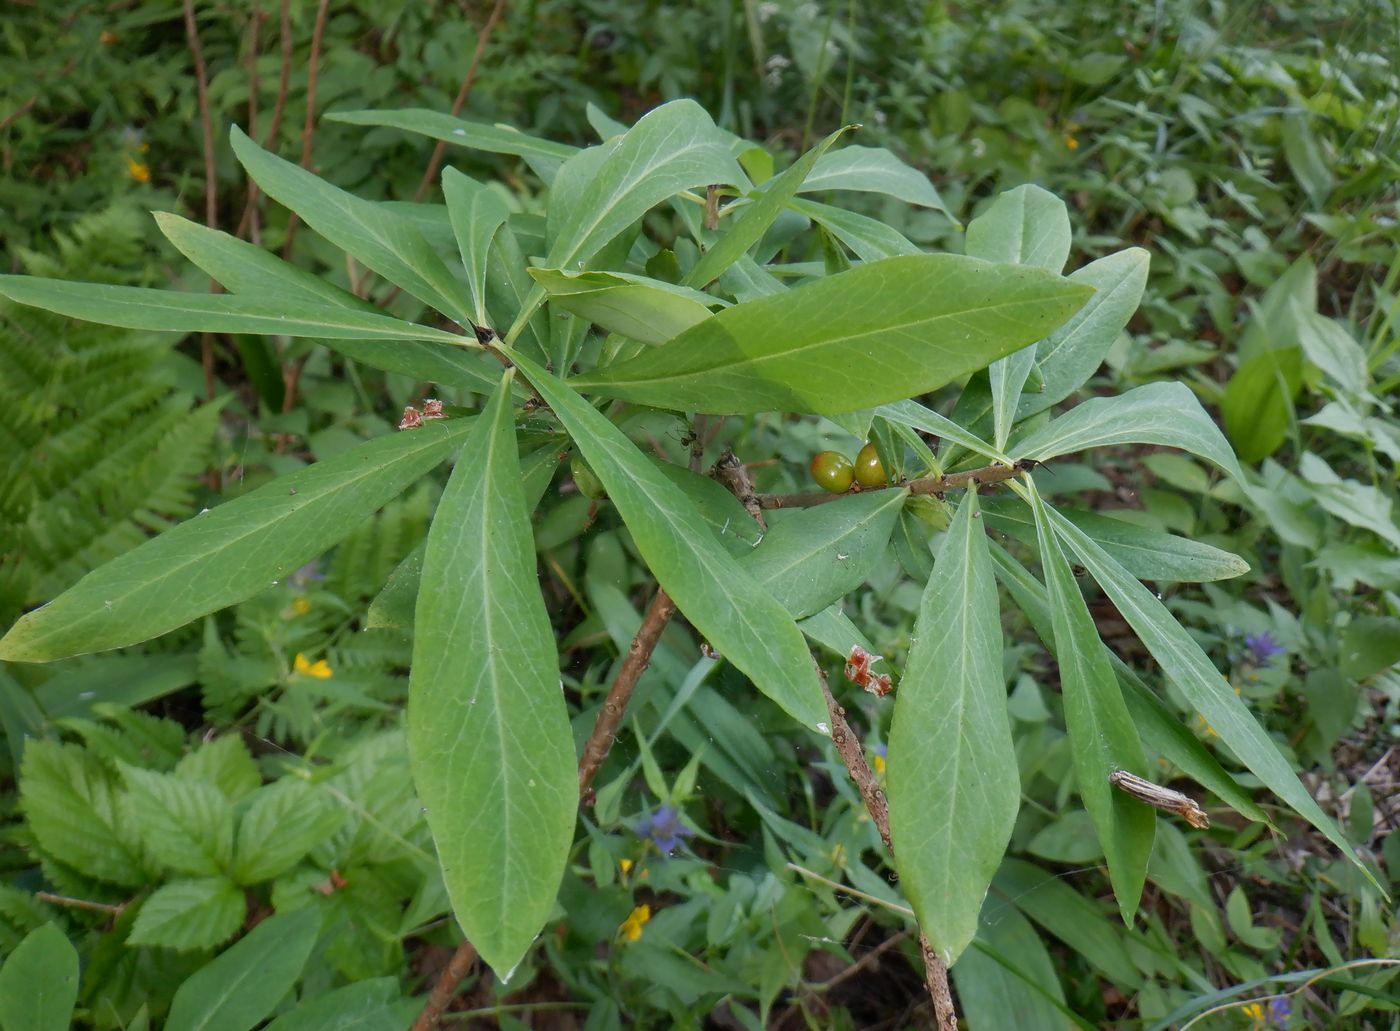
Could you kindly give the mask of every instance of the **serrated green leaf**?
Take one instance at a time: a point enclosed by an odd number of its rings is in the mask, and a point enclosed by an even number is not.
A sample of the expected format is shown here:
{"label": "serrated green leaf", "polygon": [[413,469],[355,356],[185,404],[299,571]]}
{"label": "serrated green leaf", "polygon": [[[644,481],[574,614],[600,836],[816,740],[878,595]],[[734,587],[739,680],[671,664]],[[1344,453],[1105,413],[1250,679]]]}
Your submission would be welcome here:
{"label": "serrated green leaf", "polygon": [[298,780],[286,778],[261,788],[252,796],[239,815],[230,872],[236,883],[246,886],[274,879],[289,870],[309,852],[335,834],[345,822],[345,810],[324,793]]}
{"label": "serrated green leaf", "polygon": [[923,597],[906,668],[898,692],[889,740],[887,786],[890,827],[901,887],[927,937],[946,965],[951,966],[975,936],[984,897],[1004,854],[1019,807],[1020,785],[1006,702],[1000,618],[995,582],[975,491],[968,491],[944,540]]}
{"label": "serrated green leaf", "polygon": [[[1058,512],[1098,543],[1137,579],[1170,582],[1208,582],[1240,576],[1249,571],[1249,565],[1238,556],[1195,540],[1148,529],[1127,521],[1099,513],[1058,507]],[[1016,498],[986,498],[983,506],[988,524],[1023,542],[1033,544],[1036,540],[1034,521],[1029,509]]]}
{"label": "serrated green leaf", "polygon": [[585,459],[602,480],[651,571],[679,608],[712,645],[753,681],[755,685],[808,728],[826,723],[827,716],[811,657],[790,615],[747,574],[718,544],[685,495],[639,451],[615,425],[575,393],[533,363],[511,355],[577,443]]}
{"label": "serrated green leaf", "polygon": [[496,233],[509,217],[509,210],[496,192],[448,166],[442,172],[442,186],[449,216],[465,270],[475,322],[479,325],[489,326],[486,295],[490,249]]}
{"label": "serrated green leaf", "polygon": [[1018,420],[1047,409],[1065,399],[1091,377],[1138,307],[1147,282],[1149,255],[1143,248],[1129,248],[1094,261],[1070,274],[1069,281],[1093,286],[1096,291],[1076,314],[1037,345],[1036,358],[1043,382],[1042,390],[1022,394],[1016,412]]}
{"label": "serrated green leaf", "polygon": [[365,200],[333,186],[309,171],[263,150],[235,125],[230,127],[230,143],[239,161],[266,194],[300,216],[310,228],[372,270],[468,329],[471,325],[471,298],[410,220],[374,202]]}
{"label": "serrated green leaf", "polygon": [[1113,398],[1093,398],[1080,404],[1022,440],[1013,443],[1009,450],[1014,458],[1039,461],[1092,448],[1128,443],[1147,443],[1179,448],[1211,461],[1243,484],[1243,472],[1227,441],[1190,389],[1181,383],[1155,383],[1139,387]]}
{"label": "serrated green leaf", "polygon": [[811,149],[780,175],[769,181],[733,219],[728,228],[705,252],[684,278],[683,284],[701,289],[714,280],[761,239],[805,181],[831,145],[853,127],[847,126],[838,130]]}
{"label": "serrated green leaf", "polygon": [[209,741],[204,742],[194,751],[181,758],[174,769],[179,777],[206,783],[218,789],[229,802],[236,802],[258,789],[262,782],[261,774],[241,736],[235,733],[228,733]]}
{"label": "serrated green leaf", "polygon": [[1037,526],[1042,564],[1045,572],[1063,696],[1065,717],[1079,790],[1107,859],[1110,878],[1123,920],[1130,925],[1140,900],[1155,827],[1154,811],[1113,788],[1108,777],[1119,769],[1143,777],[1147,771],[1141,744],[1092,616],[1064,556],[1046,510],[1031,481],[1027,481]]}
{"label": "serrated green leaf", "polygon": [[[775,296],[736,305],[691,328],[662,347],[572,380],[578,388],[664,408],[728,414],[775,410],[838,414],[925,393],[1042,337],[1078,309],[1091,292],[1040,270],[995,265],[955,255],[916,255],[870,263]],[[860,376],[834,375],[834,370],[860,368]]]}
{"label": "serrated green leaf", "polygon": [[553,304],[605,329],[648,344],[662,344],[712,315],[708,306],[716,300],[696,291],[635,275],[609,272],[570,272],[566,270],[529,268],[529,275],[547,291]]}
{"label": "serrated green leaf", "polygon": [[128,945],[147,945],[186,951],[212,948],[229,939],[242,925],[247,910],[243,892],[224,876],[199,879],[173,881],[158,888],[142,904],[127,940]]}
{"label": "serrated green leaf", "polygon": [[740,565],[797,620],[814,615],[863,583],[884,553],[908,492],[901,490],[869,491],[808,509],[798,510],[775,519],[760,543]]}
{"label": "serrated green leaf", "polygon": [[310,906],[291,913],[280,913],[262,922],[245,937],[188,978],[175,993],[164,1031],[248,1031],[268,1016],[300,978],[318,935],[321,920],[316,906]]}
{"label": "serrated green leaf", "polygon": [[938,210],[952,217],[946,206],[926,176],[903,162],[887,149],[853,145],[821,156],[810,176],[806,177],[799,191],[805,193],[829,190],[844,190],[879,193],[916,205]]}
{"label": "serrated green leaf", "polygon": [[92,572],[52,602],[20,619],[0,641],[0,659],[37,662],[138,643],[254,595],[327,550],[366,517],[446,458],[467,434],[471,419],[451,419],[368,442],[321,463],[277,479],[253,492],[197,515]]}
{"label": "serrated green leaf", "polygon": [[577,147],[531,136],[510,126],[477,122],[458,118],[428,109],[333,111],[323,116],[328,121],[348,124],[392,127],[419,134],[467,148],[515,156],[562,160],[577,152]]}
{"label": "serrated green leaf", "polygon": [[1138,582],[1081,531],[1052,513],[1057,534],[1070,545],[1077,557],[1102,588],[1171,681],[1246,767],[1296,812],[1332,841],[1353,863],[1362,866],[1353,848],[1297,778],[1295,771],[1240,698],[1195,641],[1151,591]]}
{"label": "serrated green leaf", "polygon": [[324,339],[435,341],[456,345],[469,344],[468,338],[386,316],[327,304],[288,300],[270,304],[265,298],[189,293],[134,287],[72,282],[41,277],[0,275],[0,294],[16,302],[82,320],[133,329],[181,332],[247,333],[314,337]]}
{"label": "serrated green leaf", "polygon": [[86,876],[117,885],[135,887],[144,885],[148,877],[133,829],[127,830],[118,810],[119,786],[107,767],[78,747],[40,740],[28,742],[20,772],[20,800],[31,830],[44,851]]}
{"label": "serrated green leaf", "polygon": [[165,774],[118,763],[128,788],[126,800],[129,813],[149,855],[164,866],[179,873],[210,876],[225,873],[231,864],[233,841],[233,812],[229,803],[214,785],[172,774]]}
{"label": "serrated green leaf", "polygon": [[533,537],[523,495],[507,375],[483,412],[456,465],[429,532],[417,605],[408,718],[409,746],[415,784],[424,803],[454,911],[469,940],[498,975],[505,976],[527,952],[552,909],[572,839],[578,796],[576,757],[559,672],[554,634],[537,584]]}
{"label": "serrated green leaf", "polygon": [[68,1031],[79,989],[79,961],[77,952],[57,924],[49,923],[28,934],[9,956],[0,970],[0,1028],[4,1031]]}

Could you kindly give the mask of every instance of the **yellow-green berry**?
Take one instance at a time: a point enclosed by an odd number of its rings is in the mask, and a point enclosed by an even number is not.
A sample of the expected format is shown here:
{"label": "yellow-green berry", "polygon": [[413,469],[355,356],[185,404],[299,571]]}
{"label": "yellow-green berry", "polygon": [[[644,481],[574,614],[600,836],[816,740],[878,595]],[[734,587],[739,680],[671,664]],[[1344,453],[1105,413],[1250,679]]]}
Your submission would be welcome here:
{"label": "yellow-green berry", "polygon": [[854,475],[857,483],[864,487],[883,487],[887,485],[887,477],[876,448],[873,442],[867,442],[860,451],[855,461]]}
{"label": "yellow-green berry", "polygon": [[850,488],[855,478],[855,468],[847,457],[835,451],[823,451],[814,456],[810,465],[810,471],[815,482],[825,490],[834,493],[843,493]]}

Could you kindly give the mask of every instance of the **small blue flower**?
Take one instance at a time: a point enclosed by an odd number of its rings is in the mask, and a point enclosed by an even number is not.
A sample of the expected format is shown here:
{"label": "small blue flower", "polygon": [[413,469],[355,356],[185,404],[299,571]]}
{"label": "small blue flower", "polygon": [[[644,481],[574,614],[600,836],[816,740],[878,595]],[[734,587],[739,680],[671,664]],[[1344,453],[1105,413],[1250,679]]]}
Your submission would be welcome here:
{"label": "small blue flower", "polygon": [[1291,1016],[1291,1004],[1287,997],[1279,996],[1270,1000],[1268,1020],[1272,1026],[1282,1029],[1287,1027]]}
{"label": "small blue flower", "polygon": [[1274,657],[1282,654],[1286,651],[1276,640],[1270,632],[1266,631],[1256,634],[1246,634],[1245,639],[1246,657],[1251,664],[1257,668],[1270,668]]}
{"label": "small blue flower", "polygon": [[652,814],[642,818],[635,827],[635,831],[639,837],[651,841],[663,854],[669,854],[684,843],[684,839],[691,837],[694,832],[682,823],[679,812],[673,805],[663,804]]}

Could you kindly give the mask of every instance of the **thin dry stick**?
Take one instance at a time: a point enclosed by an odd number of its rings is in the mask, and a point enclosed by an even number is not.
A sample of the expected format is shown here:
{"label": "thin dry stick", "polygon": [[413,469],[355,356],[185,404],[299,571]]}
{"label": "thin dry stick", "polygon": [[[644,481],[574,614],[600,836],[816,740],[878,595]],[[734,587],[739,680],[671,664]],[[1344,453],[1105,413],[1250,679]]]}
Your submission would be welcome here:
{"label": "thin dry stick", "polygon": [[[982,486],[1012,479],[1032,467],[1033,463],[1020,462],[1009,466],[998,463],[976,469],[935,477],[924,477],[896,486],[907,489],[914,495],[943,494],[946,490],[964,488],[972,479]],[[855,492],[836,493],[818,491],[790,494],[755,494],[756,502],[764,509],[811,507],[833,501]],[[863,490],[894,489],[876,487]]]}
{"label": "thin dry stick", "polygon": [[637,681],[646,669],[662,633],[676,610],[674,603],[664,590],[658,589],[649,606],[641,624],[629,647],[628,652],[599,713],[579,763],[579,787],[581,797],[588,793],[594,778],[609,754]]}
{"label": "thin dry stick", "polygon": [[[248,60],[248,71],[249,95],[247,121],[248,136],[255,139],[257,134],[258,102],[260,85],[257,67],[260,45],[260,28],[264,16],[259,1],[254,0],[249,23]],[[255,244],[261,244],[260,227],[256,205],[250,203],[245,205],[244,213],[239,223],[237,234],[242,235],[246,218],[249,239]],[[256,185],[249,189],[249,201],[254,200]]]}
{"label": "thin dry stick", "polygon": [[[275,150],[275,142],[280,129],[289,93],[291,69],[294,53],[294,43],[290,15],[290,0],[282,0],[280,7],[279,30],[280,34],[281,68],[278,91],[268,132],[263,144],[264,149]],[[249,178],[247,199],[235,235],[242,237],[246,229],[256,233],[259,186]],[[257,55],[255,46],[251,61],[256,62]],[[250,123],[249,136],[253,135]],[[262,17],[259,10],[257,17]]]}
{"label": "thin dry stick", "polygon": [[[889,825],[887,801],[875,775],[869,766],[858,738],[845,718],[845,711],[831,693],[824,673],[818,668],[818,675],[831,722],[831,733],[833,742],[861,796],[883,842],[893,857],[893,848]],[[957,1020],[949,986],[947,969],[921,930],[920,947],[925,969],[926,983],[934,1006],[935,1014],[940,1031],[956,1031]]]}
{"label": "thin dry stick", "polygon": [[[213,129],[209,106],[207,69],[199,40],[193,4],[193,0],[184,0],[183,9],[187,39],[195,67],[198,105],[202,129],[204,162],[206,178],[205,187],[206,224],[210,229],[217,228],[217,191]],[[212,401],[215,395],[214,357],[212,335],[204,332],[201,336],[201,356],[207,399]],[[218,289],[211,279],[211,290]]]}
{"label": "thin dry stick", "polygon": [[[302,133],[302,153],[300,163],[301,167],[309,170],[311,166],[315,120],[315,107],[320,53],[328,11],[329,0],[320,0],[313,29],[311,49],[308,59],[308,72],[305,120]],[[289,217],[282,255],[284,259],[290,258],[299,221],[297,214],[293,211]]]}
{"label": "thin dry stick", "polygon": [[82,909],[106,913],[117,917],[126,909],[126,904],[115,905],[74,898],[41,891],[33,893],[35,898],[52,904],[78,909]]}
{"label": "thin dry stick", "polygon": [[[465,77],[451,108],[451,116],[458,116],[469,96],[478,72],[481,60],[490,38],[506,7],[507,0],[497,0],[484,26],[478,36],[476,46]],[[428,167],[414,197],[415,201],[421,201],[435,179],[445,151],[446,141],[439,141],[435,147]]]}

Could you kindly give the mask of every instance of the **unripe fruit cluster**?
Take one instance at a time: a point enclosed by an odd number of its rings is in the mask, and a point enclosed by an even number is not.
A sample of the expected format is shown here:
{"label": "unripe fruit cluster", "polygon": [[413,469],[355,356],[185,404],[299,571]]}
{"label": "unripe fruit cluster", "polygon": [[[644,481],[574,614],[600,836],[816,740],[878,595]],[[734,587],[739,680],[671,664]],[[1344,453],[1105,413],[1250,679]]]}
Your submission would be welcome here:
{"label": "unripe fruit cluster", "polygon": [[859,453],[854,463],[843,454],[833,451],[823,451],[814,456],[810,465],[810,472],[815,482],[824,489],[832,493],[844,493],[855,484],[865,487],[882,487],[887,485],[887,477],[873,442],[867,442]]}

